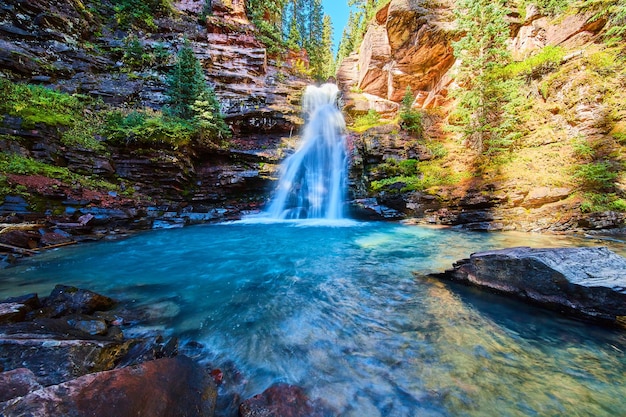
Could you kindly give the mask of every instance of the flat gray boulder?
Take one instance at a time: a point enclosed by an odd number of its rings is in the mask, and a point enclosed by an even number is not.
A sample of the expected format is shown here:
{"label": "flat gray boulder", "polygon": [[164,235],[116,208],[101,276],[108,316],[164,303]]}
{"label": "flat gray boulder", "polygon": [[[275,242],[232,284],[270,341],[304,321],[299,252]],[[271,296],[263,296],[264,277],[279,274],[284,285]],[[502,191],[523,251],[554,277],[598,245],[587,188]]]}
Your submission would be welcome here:
{"label": "flat gray boulder", "polygon": [[507,249],[481,252],[471,254],[469,259],[464,259],[453,264],[453,268],[435,276],[486,288],[514,296],[518,298],[566,313],[602,321],[626,323],[626,259],[603,247],[559,248],[535,249],[527,247],[516,247]]}

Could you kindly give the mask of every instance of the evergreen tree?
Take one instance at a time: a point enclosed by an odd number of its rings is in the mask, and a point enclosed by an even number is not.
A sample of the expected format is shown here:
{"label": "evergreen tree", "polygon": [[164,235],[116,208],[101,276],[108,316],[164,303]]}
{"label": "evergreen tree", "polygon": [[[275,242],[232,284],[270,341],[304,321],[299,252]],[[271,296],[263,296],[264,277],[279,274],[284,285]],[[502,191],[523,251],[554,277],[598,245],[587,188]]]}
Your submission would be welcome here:
{"label": "evergreen tree", "polygon": [[408,131],[411,134],[415,136],[422,136],[423,132],[423,126],[422,113],[413,109],[412,106],[415,100],[411,87],[407,86],[406,90],[401,103],[399,115],[402,121],[402,127]]}
{"label": "evergreen tree", "polygon": [[286,49],[298,51],[305,48],[309,59],[309,67],[316,78],[322,78],[332,71],[328,71],[325,67],[332,63],[333,59],[326,59],[328,54],[332,55],[332,28],[330,29],[327,44],[324,37],[325,26],[322,0],[248,0],[247,5],[248,14],[261,33],[260,39],[268,48],[268,52],[273,55],[282,52]]}
{"label": "evergreen tree", "polygon": [[310,22],[309,17],[311,10],[310,4],[311,0],[293,0],[294,2],[295,17],[297,24],[297,28],[300,35],[301,40],[300,44],[301,48],[306,48],[307,42],[310,37]]}
{"label": "evergreen tree", "polygon": [[508,139],[507,133],[502,128],[509,123],[503,123],[503,118],[506,118],[508,86],[503,78],[498,75],[498,71],[510,60],[506,47],[506,42],[509,37],[509,24],[505,21],[506,11],[502,0],[459,0],[455,12],[458,30],[464,35],[459,41],[453,43],[456,57],[463,61],[456,78],[461,88],[457,93],[458,103],[456,112],[461,132],[468,145],[480,153],[492,148],[505,146]]}
{"label": "evergreen tree", "polygon": [[339,63],[351,53],[357,49],[361,40],[356,38],[360,35],[358,29],[361,24],[362,13],[350,11],[347,25],[344,29],[339,45],[337,56],[337,63]]}
{"label": "evergreen tree", "polygon": [[321,78],[325,80],[332,76],[334,76],[336,71],[336,63],[334,59],[332,50],[333,44],[333,29],[331,17],[325,14],[323,21],[322,39],[321,62],[321,71],[320,69]]}
{"label": "evergreen tree", "polygon": [[188,41],[186,41],[178,53],[176,61],[167,81],[168,87],[167,94],[168,98],[167,103],[167,110],[171,115],[185,119],[191,119],[194,114],[192,107],[193,103],[206,91],[206,83],[202,68],[193,51]]}
{"label": "evergreen tree", "polygon": [[369,24],[378,10],[389,1],[387,0],[349,0],[347,5],[356,7],[356,11],[351,10],[346,28],[342,35],[337,56],[337,64],[354,51],[358,49],[365,34]]}
{"label": "evergreen tree", "polygon": [[[290,17],[289,22],[289,27],[288,32],[286,38],[286,45],[290,50],[299,51],[302,46],[302,38],[301,33],[298,28],[297,13],[293,13]],[[292,3],[293,10],[295,10],[295,3]]]}
{"label": "evergreen tree", "polygon": [[221,115],[219,103],[212,88],[207,86],[202,68],[188,41],[185,41],[177,56],[174,66],[167,81],[168,88],[166,93],[168,97],[166,111],[171,116],[195,122],[203,131],[201,136],[220,136],[227,135],[229,130]]}
{"label": "evergreen tree", "polygon": [[325,48],[323,36],[324,36],[324,15],[321,0],[313,0],[312,8],[309,17],[309,37],[306,43],[305,48],[306,48],[313,76],[318,79],[322,79],[326,77],[323,70],[323,59],[327,54]]}
{"label": "evergreen tree", "polygon": [[258,29],[261,41],[266,45],[269,53],[273,55],[278,53],[283,50],[284,45],[283,28],[283,20],[284,10],[287,4],[287,0],[248,0],[246,3],[248,16]]}

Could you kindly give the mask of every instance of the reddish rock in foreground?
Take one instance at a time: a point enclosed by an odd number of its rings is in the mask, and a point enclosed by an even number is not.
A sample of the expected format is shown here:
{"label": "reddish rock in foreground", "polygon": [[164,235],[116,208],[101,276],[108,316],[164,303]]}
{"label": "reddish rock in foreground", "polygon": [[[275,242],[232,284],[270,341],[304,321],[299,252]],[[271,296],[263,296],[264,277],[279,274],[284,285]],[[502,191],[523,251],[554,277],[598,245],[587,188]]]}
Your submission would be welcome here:
{"label": "reddish rock in foreground", "polygon": [[332,412],[321,405],[316,401],[311,401],[300,387],[284,384],[278,384],[269,388],[262,393],[255,396],[243,402],[239,408],[240,417],[329,417],[334,415]]}
{"label": "reddish rock in foreground", "polygon": [[106,416],[127,417],[144,416],[157,417],[162,416],[195,417],[213,416],[217,395],[215,386],[204,370],[189,358],[184,356],[177,356],[143,363],[135,366],[87,375],[61,384],[44,388],[15,399],[4,404],[3,417],[33,415],[41,417],[65,415],[79,417],[86,416]]}

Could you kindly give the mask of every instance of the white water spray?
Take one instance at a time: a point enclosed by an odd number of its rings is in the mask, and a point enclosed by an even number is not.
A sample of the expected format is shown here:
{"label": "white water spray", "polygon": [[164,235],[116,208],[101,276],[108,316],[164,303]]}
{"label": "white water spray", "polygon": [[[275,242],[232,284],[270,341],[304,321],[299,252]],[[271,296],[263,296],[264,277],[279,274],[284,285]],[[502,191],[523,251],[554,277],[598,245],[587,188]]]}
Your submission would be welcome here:
{"label": "white water spray", "polygon": [[343,207],[347,178],[347,164],[345,146],[345,121],[337,105],[339,90],[335,84],[325,84],[319,87],[307,86],[303,99],[303,114],[305,121],[301,143],[295,153],[288,157],[281,165],[279,183],[266,214],[272,219],[318,219],[335,220],[344,218]]}

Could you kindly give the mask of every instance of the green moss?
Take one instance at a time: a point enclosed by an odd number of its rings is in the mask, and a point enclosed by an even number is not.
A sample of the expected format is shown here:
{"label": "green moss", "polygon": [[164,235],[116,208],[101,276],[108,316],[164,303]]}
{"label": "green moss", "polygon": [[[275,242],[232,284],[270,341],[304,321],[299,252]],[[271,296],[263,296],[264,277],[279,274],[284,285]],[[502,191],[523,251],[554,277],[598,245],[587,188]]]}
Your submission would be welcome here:
{"label": "green moss", "polygon": [[353,124],[350,129],[358,133],[362,133],[369,129],[386,123],[381,120],[381,115],[373,109],[370,109],[367,114],[356,118]]}
{"label": "green moss", "polygon": [[471,173],[467,172],[452,172],[448,169],[443,167],[436,161],[429,161],[425,162],[420,162],[418,166],[420,173],[413,175],[402,175],[371,182],[370,186],[371,190],[375,192],[381,191],[393,184],[402,183],[404,184],[399,191],[401,192],[418,191],[426,190],[433,187],[457,184],[463,180],[471,177]]}
{"label": "green moss", "polygon": [[[79,184],[84,187],[92,189],[111,190],[119,191],[117,186],[109,182],[96,178],[91,178],[71,172],[68,168],[55,166],[38,161],[31,158],[16,154],[0,153],[0,172],[11,174],[28,175],[39,175],[50,178],[57,179],[63,182],[71,184]],[[20,192],[20,190],[10,187],[7,181],[0,183],[0,188],[5,195],[9,194],[14,191]]]}
{"label": "green moss", "polygon": [[79,97],[51,90],[41,86],[13,83],[4,79],[0,79],[0,94],[3,98],[0,102],[0,113],[22,118],[22,127],[27,128],[33,128],[36,124],[40,123],[52,126],[70,126],[80,115],[85,106]]}
{"label": "green moss", "polygon": [[390,159],[384,163],[380,164],[374,168],[374,172],[380,175],[388,177],[409,176],[414,176],[418,174],[419,170],[419,161],[414,159],[410,159],[402,160],[398,161],[394,159]]}
{"label": "green moss", "polygon": [[513,62],[505,66],[502,71],[502,75],[510,77],[515,77],[519,76],[535,78],[550,72],[557,68],[560,64],[565,56],[565,52],[563,48],[556,46],[546,46],[538,53],[520,62]]}

